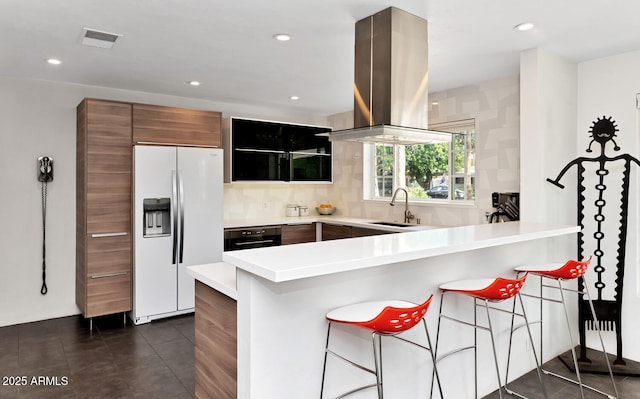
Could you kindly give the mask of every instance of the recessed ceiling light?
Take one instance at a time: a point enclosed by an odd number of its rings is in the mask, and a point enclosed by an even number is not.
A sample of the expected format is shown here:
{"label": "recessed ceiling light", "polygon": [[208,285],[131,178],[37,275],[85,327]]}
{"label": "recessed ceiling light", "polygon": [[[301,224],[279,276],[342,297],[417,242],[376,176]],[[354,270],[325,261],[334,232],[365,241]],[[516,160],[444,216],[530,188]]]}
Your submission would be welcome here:
{"label": "recessed ceiling light", "polygon": [[434,101],[431,103],[434,107],[435,106],[439,105],[439,102],[438,101]]}
{"label": "recessed ceiling light", "polygon": [[48,60],[47,58],[47,63],[51,64],[52,65],[60,65],[62,63],[61,60],[53,58],[49,58]]}
{"label": "recessed ceiling light", "polygon": [[293,95],[295,96],[290,96],[290,99],[296,101],[294,100],[299,100],[299,96],[297,96]]}
{"label": "recessed ceiling light", "polygon": [[532,29],[535,25],[533,23],[529,22],[524,22],[526,23],[522,23],[515,26],[514,29],[520,31],[524,31]]}
{"label": "recessed ceiling light", "polygon": [[201,83],[198,81],[189,81],[188,83],[193,86],[199,86]]}
{"label": "recessed ceiling light", "polygon": [[278,34],[274,34],[273,37],[275,40],[282,41],[289,41],[291,38],[292,37],[288,34],[280,33]]}

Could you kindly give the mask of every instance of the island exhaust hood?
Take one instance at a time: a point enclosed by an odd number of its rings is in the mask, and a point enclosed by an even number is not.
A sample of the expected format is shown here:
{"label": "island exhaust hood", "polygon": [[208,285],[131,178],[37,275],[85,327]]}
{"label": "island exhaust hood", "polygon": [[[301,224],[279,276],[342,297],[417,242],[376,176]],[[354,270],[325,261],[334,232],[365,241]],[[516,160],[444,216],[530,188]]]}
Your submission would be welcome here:
{"label": "island exhaust hood", "polygon": [[330,133],[330,141],[353,141],[400,144],[405,145],[451,141],[450,133],[428,130],[428,37],[426,20],[394,7],[390,7],[373,15],[358,21],[355,26],[354,120],[354,128]]}

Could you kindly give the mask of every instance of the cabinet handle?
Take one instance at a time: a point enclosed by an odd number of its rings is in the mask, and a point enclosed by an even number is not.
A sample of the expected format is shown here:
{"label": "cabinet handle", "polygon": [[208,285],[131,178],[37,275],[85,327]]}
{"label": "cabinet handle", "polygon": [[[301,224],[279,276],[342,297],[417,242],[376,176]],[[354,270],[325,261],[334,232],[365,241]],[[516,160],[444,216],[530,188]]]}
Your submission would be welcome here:
{"label": "cabinet handle", "polygon": [[92,234],[91,237],[94,238],[114,237],[119,236],[124,236],[128,235],[128,232],[117,232],[113,233],[104,233]]}
{"label": "cabinet handle", "polygon": [[153,145],[170,146],[191,147],[195,147],[216,148],[220,148],[220,146],[212,145],[190,144],[183,143],[161,142],[141,141],[137,141],[136,140],[135,145]]}
{"label": "cabinet handle", "polygon": [[317,156],[315,155],[322,156],[330,156],[333,154],[329,153],[324,153],[304,151],[291,151],[288,153],[293,154],[306,155],[310,155]]}
{"label": "cabinet handle", "polygon": [[275,241],[271,239],[267,239],[265,240],[259,240],[242,242],[238,242],[234,243],[234,245],[239,246],[251,245],[256,244],[265,244],[272,243]]}
{"label": "cabinet handle", "polygon": [[278,154],[286,154],[286,152],[281,150],[266,150],[258,149],[240,148],[235,148],[236,151],[247,152],[259,153]]}
{"label": "cabinet handle", "polygon": [[124,271],[125,272],[107,273],[109,274],[93,275],[92,274],[91,279],[96,279],[100,278],[113,277],[120,276],[128,274],[128,272]]}

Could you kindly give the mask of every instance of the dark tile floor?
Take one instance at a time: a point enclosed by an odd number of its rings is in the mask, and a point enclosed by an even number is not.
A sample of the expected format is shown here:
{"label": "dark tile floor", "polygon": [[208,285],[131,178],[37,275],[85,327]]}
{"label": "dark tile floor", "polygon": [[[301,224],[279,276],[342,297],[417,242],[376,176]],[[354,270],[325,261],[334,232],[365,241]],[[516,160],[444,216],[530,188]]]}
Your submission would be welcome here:
{"label": "dark tile floor", "polygon": [[[581,399],[579,386],[565,381],[551,375],[542,375],[549,399]],[[509,384],[509,388],[518,393],[523,394],[530,399],[540,399],[544,398],[540,388],[539,378],[535,370]],[[613,376],[615,381],[619,399],[640,399],[640,377]],[[582,372],[581,375],[583,383],[610,395],[615,395],[609,374],[590,374]],[[570,378],[575,379],[575,375],[557,357],[544,364],[545,370]],[[584,399],[606,399],[606,396],[584,389]],[[483,399],[498,399],[499,395],[497,390]],[[503,398],[514,398],[510,395],[505,395],[503,390]]]}
{"label": "dark tile floor", "polygon": [[95,318],[92,333],[88,328],[88,322],[77,316],[55,319],[0,328],[0,399],[22,399],[41,398],[46,399],[89,398],[93,399],[110,398],[166,398],[177,399],[194,397],[194,320],[193,315],[155,321],[141,326],[123,325],[123,316]]}
{"label": "dark tile floor", "polygon": [[[0,328],[0,398],[5,399],[85,399],[168,398],[177,399],[194,397],[194,315],[154,321],[142,326],[123,325],[122,315],[94,319],[93,333],[88,328],[88,322],[77,316],[55,319]],[[549,399],[569,399],[580,398],[578,387],[549,376],[545,376]],[[511,388],[533,399],[542,398],[536,373],[532,372],[510,384]],[[640,377],[615,377],[620,399],[640,399]],[[611,392],[609,376],[584,374],[584,382],[607,392]],[[548,369],[561,374],[570,375],[563,363],[554,358],[544,366]],[[605,398],[586,390],[584,399]],[[495,392],[484,399],[500,398]]]}

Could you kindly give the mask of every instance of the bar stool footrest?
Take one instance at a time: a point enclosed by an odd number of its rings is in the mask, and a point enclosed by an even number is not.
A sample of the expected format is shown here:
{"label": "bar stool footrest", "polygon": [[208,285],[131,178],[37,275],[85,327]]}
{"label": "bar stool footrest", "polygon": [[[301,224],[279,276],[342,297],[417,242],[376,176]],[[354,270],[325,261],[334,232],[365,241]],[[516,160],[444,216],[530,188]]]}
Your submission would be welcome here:
{"label": "bar stool footrest", "polygon": [[[543,368],[540,369],[545,375],[549,375],[558,378],[576,385],[581,385],[578,381],[556,373],[550,371]],[[609,399],[619,399],[614,395],[612,395],[585,384],[583,381],[582,387],[591,391],[597,393],[606,397]]]}

